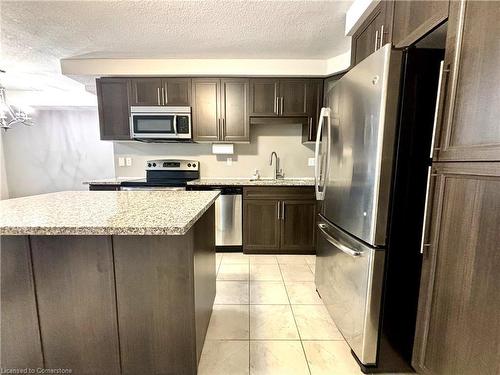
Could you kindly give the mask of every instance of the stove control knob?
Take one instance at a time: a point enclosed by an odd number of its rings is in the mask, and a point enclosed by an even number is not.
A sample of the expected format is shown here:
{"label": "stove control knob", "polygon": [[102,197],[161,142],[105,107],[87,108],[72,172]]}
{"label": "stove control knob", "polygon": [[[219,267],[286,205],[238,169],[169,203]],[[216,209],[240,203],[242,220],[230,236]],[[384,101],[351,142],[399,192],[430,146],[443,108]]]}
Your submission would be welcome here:
{"label": "stove control knob", "polygon": [[192,165],[194,169],[196,166],[196,164],[195,164]]}
{"label": "stove control knob", "polygon": [[188,163],[187,166],[190,167],[191,167],[191,163]]}
{"label": "stove control knob", "polygon": [[156,167],[156,163],[153,163],[153,167]]}
{"label": "stove control knob", "polygon": [[150,167],[153,165],[150,163],[148,163],[147,166]]}

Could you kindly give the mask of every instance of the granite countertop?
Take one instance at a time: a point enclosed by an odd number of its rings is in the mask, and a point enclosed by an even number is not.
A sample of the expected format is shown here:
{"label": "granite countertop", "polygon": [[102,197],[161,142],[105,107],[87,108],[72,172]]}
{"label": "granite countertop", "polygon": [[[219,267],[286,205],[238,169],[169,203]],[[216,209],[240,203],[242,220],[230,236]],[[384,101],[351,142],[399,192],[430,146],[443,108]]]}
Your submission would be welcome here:
{"label": "granite countertop", "polygon": [[218,191],[66,191],[0,201],[0,235],[181,235],[186,234],[192,226],[214,202],[219,195]]}
{"label": "granite countertop", "polygon": [[253,180],[242,178],[204,178],[188,182],[188,185],[202,186],[206,185],[207,186],[213,185],[222,186],[314,186],[315,182],[314,178],[290,178],[280,179],[262,178],[257,180]]}
{"label": "granite countertop", "polygon": [[124,181],[131,181],[143,179],[146,177],[115,177],[113,178],[99,179],[84,181],[83,184],[88,185],[119,185]]}

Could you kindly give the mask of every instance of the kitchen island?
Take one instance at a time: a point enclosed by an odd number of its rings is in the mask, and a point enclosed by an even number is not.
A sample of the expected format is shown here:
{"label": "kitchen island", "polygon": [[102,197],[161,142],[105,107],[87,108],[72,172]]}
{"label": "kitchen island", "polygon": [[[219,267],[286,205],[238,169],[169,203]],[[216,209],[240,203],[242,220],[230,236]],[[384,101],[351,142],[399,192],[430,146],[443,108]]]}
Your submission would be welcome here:
{"label": "kitchen island", "polygon": [[215,295],[215,270],[214,203],[219,193],[214,191],[161,191],[62,192],[8,200],[0,202],[1,266],[1,368],[35,368],[71,369],[73,374],[196,374]]}

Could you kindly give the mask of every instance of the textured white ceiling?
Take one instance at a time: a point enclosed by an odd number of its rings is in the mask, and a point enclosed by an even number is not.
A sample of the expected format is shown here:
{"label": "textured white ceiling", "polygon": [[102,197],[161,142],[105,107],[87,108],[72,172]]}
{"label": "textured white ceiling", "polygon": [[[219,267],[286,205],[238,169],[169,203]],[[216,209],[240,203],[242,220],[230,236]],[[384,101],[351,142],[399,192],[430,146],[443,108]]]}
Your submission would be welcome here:
{"label": "textured white ceiling", "polygon": [[59,59],[79,56],[113,58],[152,58],[295,59],[324,59],[346,52],[349,48],[349,38],[344,37],[345,12],[353,1],[108,1],[0,1],[2,57],[0,68],[9,71],[3,78],[4,84],[16,89],[35,89],[42,84],[65,90],[76,89],[76,82],[60,74]]}

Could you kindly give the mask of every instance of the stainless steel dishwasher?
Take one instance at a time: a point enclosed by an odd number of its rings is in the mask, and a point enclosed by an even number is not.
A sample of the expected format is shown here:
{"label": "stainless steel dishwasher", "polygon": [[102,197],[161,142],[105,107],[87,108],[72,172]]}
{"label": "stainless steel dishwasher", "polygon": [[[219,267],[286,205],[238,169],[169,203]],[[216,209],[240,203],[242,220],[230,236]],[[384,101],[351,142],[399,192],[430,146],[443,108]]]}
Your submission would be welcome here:
{"label": "stainless steel dishwasher", "polygon": [[241,251],[242,243],[242,187],[210,186],[188,186],[188,190],[217,190],[221,192],[215,203],[215,214],[216,246],[228,250],[234,249]]}

